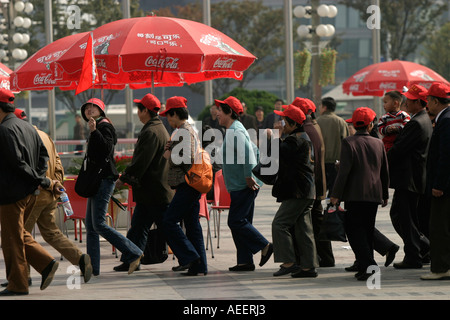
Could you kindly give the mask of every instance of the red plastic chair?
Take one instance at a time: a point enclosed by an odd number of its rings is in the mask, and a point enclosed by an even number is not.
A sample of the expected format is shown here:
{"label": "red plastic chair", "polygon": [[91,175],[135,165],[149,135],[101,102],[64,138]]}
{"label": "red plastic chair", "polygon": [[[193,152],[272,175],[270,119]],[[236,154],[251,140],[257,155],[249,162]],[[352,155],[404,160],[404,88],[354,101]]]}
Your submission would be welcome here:
{"label": "red plastic chair", "polygon": [[75,188],[76,178],[73,179],[69,179],[64,181],[64,186],[70,202],[72,207],[73,212],[74,212],[72,216],[68,217],[64,214],[64,223],[68,220],[74,221],[75,240],[77,240],[77,219],[79,223],[79,242],[82,243],[82,222],[84,221],[86,214],[87,199],[80,196],[75,192]]}
{"label": "red plastic chair", "polygon": [[212,241],[210,225],[210,217],[208,208],[208,204],[206,196],[206,194],[202,194],[202,195],[199,201],[200,203],[200,207],[199,214],[200,218],[202,217],[206,218],[207,222],[207,235],[206,246],[206,250],[208,250],[208,244],[210,244],[211,246],[212,259],[214,256]]}
{"label": "red plastic chair", "polygon": [[[214,190],[214,202],[210,208],[210,213],[213,212],[214,223],[215,227],[217,226],[217,248],[219,248],[220,236],[220,219],[221,213],[225,211],[225,210],[229,210],[231,201],[230,195],[226,188],[223,176],[222,170],[218,170],[215,175]],[[217,225],[216,223],[216,215],[217,217]]]}

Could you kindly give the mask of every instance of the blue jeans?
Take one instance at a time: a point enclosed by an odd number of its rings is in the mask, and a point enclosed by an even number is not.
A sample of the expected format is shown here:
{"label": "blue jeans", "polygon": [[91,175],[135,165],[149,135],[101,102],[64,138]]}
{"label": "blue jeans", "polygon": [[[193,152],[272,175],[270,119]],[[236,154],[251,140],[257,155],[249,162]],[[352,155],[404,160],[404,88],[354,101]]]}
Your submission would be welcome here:
{"label": "blue jeans", "polygon": [[85,221],[87,236],[87,253],[89,254],[93,268],[93,274],[97,276],[100,272],[100,244],[99,237],[100,235],[120,251],[125,262],[130,263],[142,255],[143,252],[130,240],[114,229],[106,224],[106,214],[111,195],[114,189],[115,182],[111,179],[102,179],[98,192],[92,197],[88,198],[87,202],[86,217]]}
{"label": "blue jeans", "polygon": [[254,212],[254,202],[259,190],[254,191],[249,188],[237,191],[231,191],[230,196],[231,200],[228,218],[228,225],[231,231],[232,235],[237,251],[237,264],[253,264],[253,255],[263,249],[269,242],[252,224]]}
{"label": "blue jeans", "polygon": [[[199,202],[201,194],[196,190],[184,183],[177,187],[176,192],[163,218],[163,225],[168,244],[179,260],[180,265],[186,265],[200,258],[200,263],[197,270],[189,270],[194,272],[207,273],[207,267],[206,254],[202,229],[199,219],[199,212],[200,206]],[[182,231],[180,223],[183,220],[185,226],[186,234]]]}
{"label": "blue jeans", "polygon": [[[155,222],[158,229],[162,228],[162,219],[169,205],[152,205],[140,203],[136,203],[131,222],[131,228],[128,230],[127,237],[130,240],[140,249],[144,252],[147,242],[148,234],[151,227]],[[120,261],[124,262],[124,257],[122,256]]]}

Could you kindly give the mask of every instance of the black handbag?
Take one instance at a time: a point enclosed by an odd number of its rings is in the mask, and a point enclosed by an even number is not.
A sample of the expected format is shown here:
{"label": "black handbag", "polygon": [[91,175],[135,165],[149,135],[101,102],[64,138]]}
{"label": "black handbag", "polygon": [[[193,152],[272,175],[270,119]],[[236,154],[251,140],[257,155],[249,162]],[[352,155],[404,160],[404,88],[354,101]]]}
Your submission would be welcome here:
{"label": "black handbag", "polygon": [[335,208],[329,203],[324,211],[323,221],[320,227],[319,238],[320,241],[336,241],[347,242],[344,224],[345,220],[345,212],[347,211],[341,209],[339,205],[337,205],[337,209]]}
{"label": "black handbag", "polygon": [[151,228],[148,234],[146,246],[144,250],[144,255],[141,260],[140,263],[144,265],[162,263],[167,260],[168,256],[168,248],[164,234],[162,229],[155,228]]}
{"label": "black handbag", "polygon": [[[87,198],[94,196],[97,192],[99,188],[101,181],[101,174],[103,167],[92,161],[86,155],[84,159],[77,178],[75,186],[75,191],[78,195],[82,197]],[[107,158],[106,161],[110,161]]]}
{"label": "black handbag", "polygon": [[252,169],[252,173],[260,180],[265,184],[269,185],[273,185],[276,183],[278,175],[278,171],[277,169],[277,173],[271,174],[263,174],[262,171],[263,168],[270,168],[272,164],[273,163],[270,162],[275,160],[267,161],[268,163],[267,164],[263,164],[261,160],[261,159],[262,158],[266,158],[262,156],[260,159],[260,160],[256,166]]}

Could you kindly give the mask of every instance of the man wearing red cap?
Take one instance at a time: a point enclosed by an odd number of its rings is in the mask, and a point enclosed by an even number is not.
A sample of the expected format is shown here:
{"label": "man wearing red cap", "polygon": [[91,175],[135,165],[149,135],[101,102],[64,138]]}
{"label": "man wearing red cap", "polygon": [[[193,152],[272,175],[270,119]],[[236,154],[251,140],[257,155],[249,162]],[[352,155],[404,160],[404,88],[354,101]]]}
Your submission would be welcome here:
{"label": "man wearing red cap", "polygon": [[405,254],[402,262],[394,263],[394,267],[398,269],[421,268],[423,261],[429,250],[429,240],[419,231],[418,218],[418,208],[420,196],[425,193],[426,177],[426,161],[428,149],[433,129],[430,119],[425,109],[426,101],[421,95],[427,89],[418,85],[412,85],[407,92],[403,93],[406,98],[407,111],[411,117],[405,124],[387,153],[389,163],[390,187],[395,189],[390,211],[390,215],[393,226],[404,242],[404,250]]}
{"label": "man wearing red cap", "polygon": [[319,241],[318,236],[320,232],[320,227],[323,217],[323,211],[322,202],[325,198],[327,189],[326,183],[325,162],[325,146],[321,129],[315,118],[316,106],[312,100],[305,98],[296,97],[292,103],[295,106],[300,108],[306,116],[306,119],[303,124],[304,129],[313,144],[314,154],[314,171],[316,196],[311,213],[316,241],[316,247],[319,258],[319,265],[322,267],[330,267],[335,265],[335,261],[332,249],[331,241]]}
{"label": "man wearing red cap", "polygon": [[[126,236],[144,252],[146,245],[149,231],[153,223],[156,223],[157,227],[158,238],[166,240],[162,228],[162,218],[167,208],[173,197],[174,192],[168,184],[168,173],[169,165],[167,160],[163,156],[165,146],[169,140],[169,135],[158,115],[161,105],[159,99],[155,96],[151,94],[147,94],[141,99],[135,99],[134,102],[137,106],[138,110],[137,114],[140,120],[144,125],[139,134],[135,147],[131,163],[125,170],[116,182],[116,188],[120,188],[126,183],[132,187],[133,199],[136,203],[131,222],[131,227]],[[130,265],[121,259],[122,264],[113,268],[116,271],[128,271]]]}
{"label": "man wearing red cap", "polygon": [[222,151],[223,163],[222,167],[225,184],[227,189],[230,194],[231,201],[228,219],[228,225],[231,231],[237,251],[237,265],[229,268],[230,271],[252,271],[256,268],[253,262],[253,255],[261,250],[261,260],[259,265],[262,266],[268,261],[273,252],[273,245],[252,225],[254,210],[254,201],[258,194],[262,182],[257,179],[252,173],[252,169],[256,166],[259,155],[257,148],[251,141],[247,131],[238,118],[243,112],[243,108],[241,102],[236,98],[231,96],[222,101],[216,99],[214,103],[218,106],[219,110],[218,114],[219,124],[227,128],[226,134],[222,146]]}
{"label": "man wearing red cap", "polygon": [[61,184],[46,177],[48,154],[45,147],[36,130],[28,123],[17,118],[13,113],[15,109],[13,104],[14,96],[12,92],[2,88],[0,92],[0,144],[2,148],[2,155],[0,159],[0,209],[1,243],[5,262],[8,284],[6,289],[0,292],[0,296],[23,295],[28,294],[28,263],[42,275],[41,290],[45,289],[51,282],[58,267],[58,262],[39,244],[35,241],[30,233],[24,228],[24,224],[35,203],[37,194],[43,189],[48,190],[59,196]]}
{"label": "man wearing red cap", "polygon": [[449,107],[450,101],[450,87],[441,83],[433,83],[429,90],[423,95],[427,97],[429,113],[435,117],[435,126],[431,140],[428,154],[427,165],[427,192],[431,193],[430,228],[430,243],[431,273],[420,277],[424,280],[450,280],[450,238],[449,234],[450,226],[450,216],[449,214],[450,202],[450,111]]}
{"label": "man wearing red cap", "polygon": [[372,137],[369,133],[373,127],[373,121],[376,116],[375,112],[369,108],[363,107],[355,110],[352,117],[352,122],[357,132],[353,135],[343,140],[341,154],[340,165],[330,200],[333,205],[345,200],[346,218],[345,229],[349,241],[358,263],[358,271],[355,277],[359,280],[367,280],[371,275],[366,269],[372,265],[377,265],[374,259],[373,248],[373,240],[376,216],[378,205],[386,206],[389,195],[389,178],[387,158],[383,142],[379,139]]}
{"label": "man wearing red cap", "polygon": [[[312,152],[312,143],[302,126],[306,118],[302,110],[294,105],[288,105],[282,112],[275,110],[276,114],[282,116],[285,121],[284,132],[287,136],[279,143],[279,169],[276,182],[273,187],[272,194],[281,204],[272,223],[272,232],[275,262],[283,262],[280,268],[273,276],[278,276],[289,274],[296,278],[311,277],[318,277],[315,268],[319,266],[317,256],[311,215],[311,211],[315,197],[314,166]],[[296,257],[296,249],[300,254]]]}

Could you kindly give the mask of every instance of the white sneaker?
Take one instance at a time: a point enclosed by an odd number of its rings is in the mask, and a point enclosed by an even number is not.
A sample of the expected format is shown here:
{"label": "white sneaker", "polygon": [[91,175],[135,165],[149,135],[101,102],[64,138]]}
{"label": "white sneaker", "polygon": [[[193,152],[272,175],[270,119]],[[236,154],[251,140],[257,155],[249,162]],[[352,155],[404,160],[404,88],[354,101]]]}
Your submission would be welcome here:
{"label": "white sneaker", "polygon": [[431,272],[428,274],[424,275],[420,277],[423,280],[450,280],[450,270],[446,271],[448,272],[442,273],[435,273]]}

